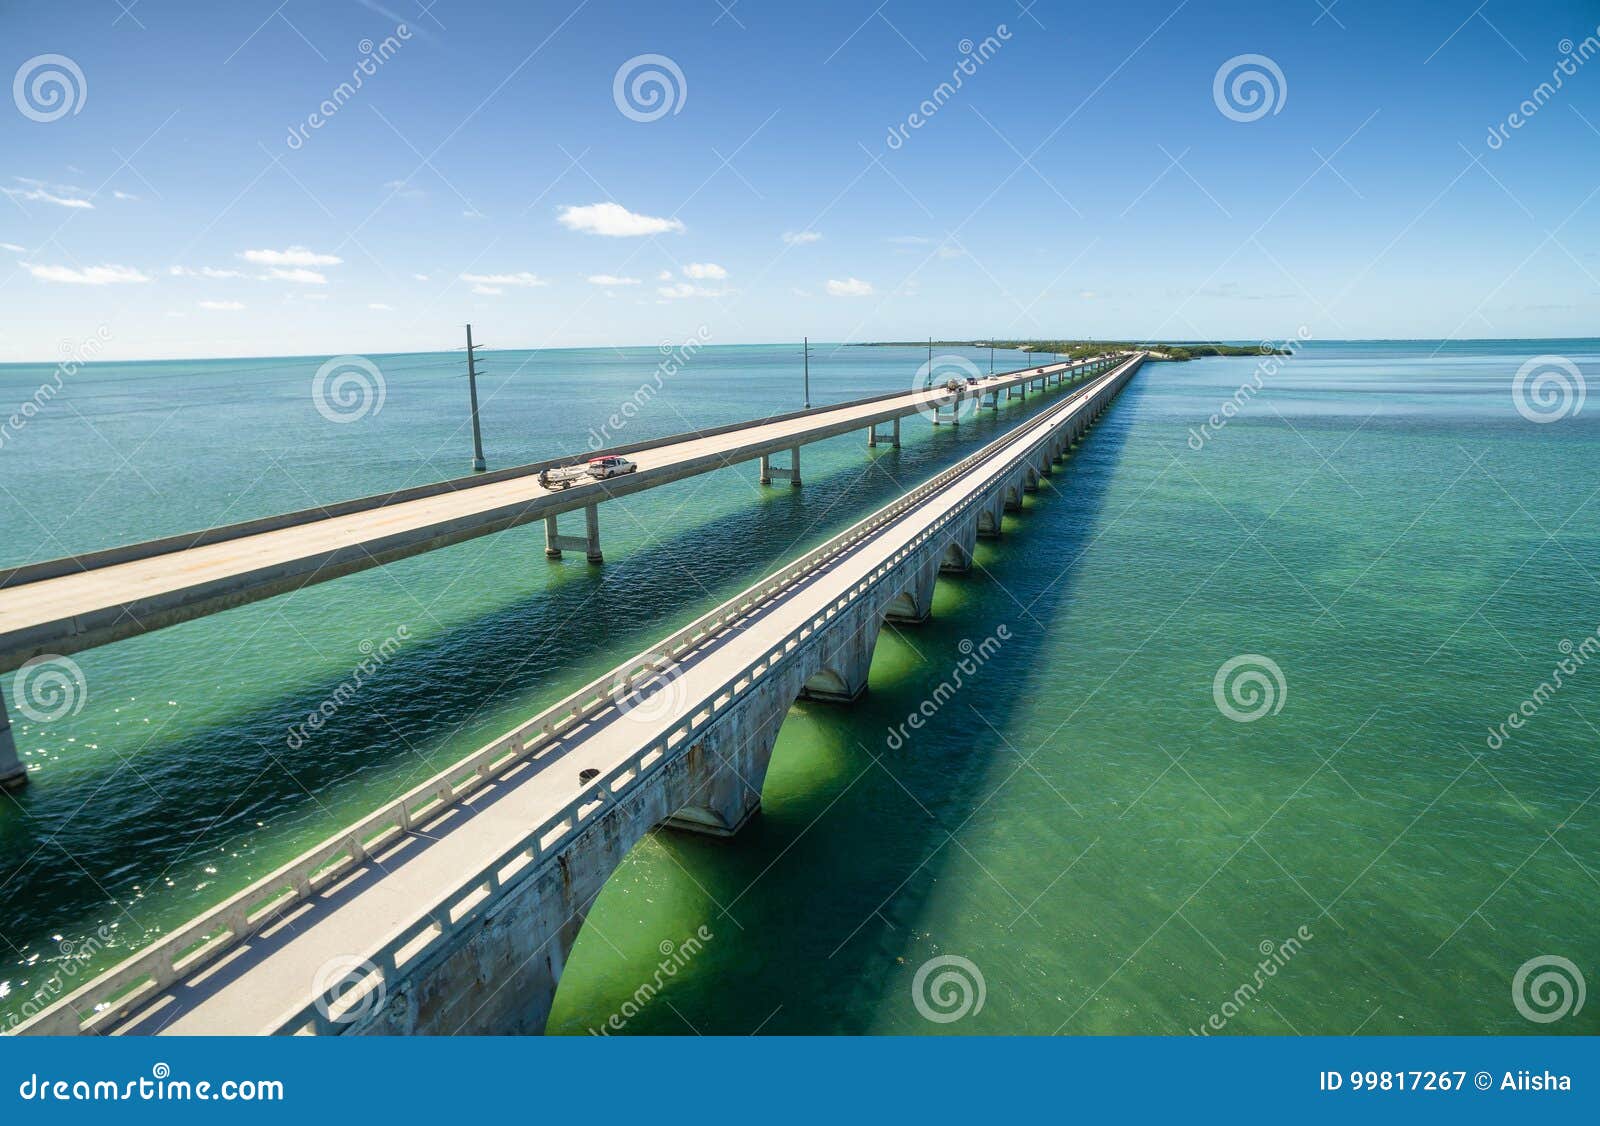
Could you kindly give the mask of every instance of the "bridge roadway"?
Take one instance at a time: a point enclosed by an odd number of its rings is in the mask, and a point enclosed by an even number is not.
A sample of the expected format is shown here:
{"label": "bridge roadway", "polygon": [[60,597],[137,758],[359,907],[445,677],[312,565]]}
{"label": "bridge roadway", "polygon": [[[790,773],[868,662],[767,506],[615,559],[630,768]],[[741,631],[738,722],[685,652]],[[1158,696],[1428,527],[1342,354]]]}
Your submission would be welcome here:
{"label": "bridge roadway", "polygon": [[[820,682],[833,698],[849,698],[865,689],[866,671],[885,610],[904,604],[906,575],[914,575],[912,617],[925,616],[937,571],[966,561],[987,517],[998,535],[1000,514],[1059,459],[1140,366],[1139,353],[847,531],[469,757],[58,1002],[21,1029],[28,1033],[243,1034],[346,1030],[351,1008],[365,1021],[385,997],[393,1004],[419,966],[432,962],[503,897],[538,874],[558,871],[561,892],[574,895],[588,877],[594,894],[637,837],[663,821],[727,835],[753,813],[776,731],[794,698]],[[545,1009],[532,1018],[419,1018],[416,1002],[378,1031],[526,1030],[541,1025],[565,956],[544,954]],[[520,948],[485,970],[479,949],[464,981],[451,981],[452,1005],[492,996],[535,959]],[[569,949],[588,901],[550,919],[536,953],[558,932]],[[674,786],[674,771],[703,771],[637,815],[642,791]],[[582,841],[599,836],[610,843],[610,861],[585,860]],[[540,927],[525,919],[498,925],[498,935],[537,935]],[[631,803],[632,830],[601,824]],[[735,722],[720,744],[709,738],[720,718]]]}
{"label": "bridge roadway", "polygon": [[[536,480],[541,469],[575,462],[566,458],[199,532],[0,571],[0,672],[43,654],[63,655],[479,536],[856,430],[866,429],[950,402],[950,393],[937,388],[897,393],[603,451],[625,454],[639,466],[635,474],[556,490],[543,489]],[[1097,358],[997,374],[963,393],[968,398],[1054,379],[1107,362]]]}
{"label": "bridge roadway", "polygon": [[[1073,364],[1053,364],[998,374],[955,396],[941,388],[907,391],[600,451],[627,454],[639,467],[633,474],[552,491],[538,485],[539,470],[573,462],[571,458],[537,463],[392,493],[0,571],[0,673],[36,657],[65,655],[537,520],[546,520],[547,554],[558,558],[563,547],[583,549],[592,563],[601,561],[597,504],[603,501],[759,457],[763,484],[778,475],[799,484],[800,446],[863,428],[877,444],[879,424],[893,422],[892,443],[899,445],[899,419],[913,413],[959,409],[962,400],[1002,397],[1099,369],[1111,360],[1099,356]],[[0,696],[0,787],[19,788],[27,782]],[[558,533],[557,516],[582,508],[587,532],[581,538]],[[788,449],[790,467],[771,466],[768,455]]]}

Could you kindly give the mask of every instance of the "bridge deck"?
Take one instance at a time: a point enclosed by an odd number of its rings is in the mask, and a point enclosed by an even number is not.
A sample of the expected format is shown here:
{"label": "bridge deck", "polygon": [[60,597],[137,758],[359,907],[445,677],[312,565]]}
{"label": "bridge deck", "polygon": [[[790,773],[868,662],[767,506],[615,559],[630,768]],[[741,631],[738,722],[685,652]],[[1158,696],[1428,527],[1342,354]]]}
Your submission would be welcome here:
{"label": "bridge deck", "polygon": [[[683,435],[628,452],[639,470],[627,476],[551,492],[540,487],[531,466],[415,491],[433,495],[333,506],[334,514],[302,514],[253,522],[232,538],[190,546],[165,540],[0,573],[0,672],[43,653],[67,654],[545,517],[932,408],[947,392],[935,388],[826,407],[706,435]],[[1097,362],[1099,358],[1074,364],[1053,364],[985,378],[978,390],[1002,389]],[[293,518],[293,526],[270,526]]]}
{"label": "bridge deck", "polygon": [[178,1034],[260,1033],[276,1031],[314,996],[313,982],[333,957],[366,958],[428,914],[443,897],[517,845],[533,827],[560,813],[580,791],[579,771],[592,767],[605,775],[699,710],[736,675],[771,652],[773,642],[804,626],[956,505],[999,475],[1013,470],[1010,460],[1082,406],[1092,392],[1117,376],[1115,370],[1008,434],[1000,450],[855,546],[752,610],[742,621],[711,636],[675,664],[669,708],[610,709],[595,716],[537,756],[488,783],[421,830],[406,834],[329,890],[300,905],[281,922],[255,936],[190,979],[165,992],[115,1031]]}

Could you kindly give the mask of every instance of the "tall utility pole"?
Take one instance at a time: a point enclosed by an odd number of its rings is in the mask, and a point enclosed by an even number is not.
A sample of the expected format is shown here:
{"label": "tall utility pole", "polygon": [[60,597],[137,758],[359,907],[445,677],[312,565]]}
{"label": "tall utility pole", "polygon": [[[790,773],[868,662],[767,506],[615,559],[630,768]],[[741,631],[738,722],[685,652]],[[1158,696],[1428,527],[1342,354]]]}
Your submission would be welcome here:
{"label": "tall utility pole", "polygon": [[476,385],[475,354],[470,323],[466,327],[469,389],[474,452],[472,467],[473,472],[483,472],[487,469],[483,451],[479,418],[479,409]]}
{"label": "tall utility pole", "polygon": [[804,388],[804,408],[809,410],[811,406],[809,399],[809,346],[808,337],[803,337],[803,348],[804,362],[803,372]]}
{"label": "tall utility pole", "polygon": [[990,354],[989,374],[992,376],[994,372],[994,343],[992,338],[989,346]]}
{"label": "tall utility pole", "polygon": [[933,340],[930,336],[928,344],[928,360],[925,379],[925,387],[931,387],[933,375]]}

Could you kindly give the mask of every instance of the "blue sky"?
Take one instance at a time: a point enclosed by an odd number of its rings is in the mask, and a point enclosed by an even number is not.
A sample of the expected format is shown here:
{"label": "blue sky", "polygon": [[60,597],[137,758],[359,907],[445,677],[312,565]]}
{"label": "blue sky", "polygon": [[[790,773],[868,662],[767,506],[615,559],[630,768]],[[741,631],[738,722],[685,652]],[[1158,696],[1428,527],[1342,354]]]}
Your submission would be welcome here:
{"label": "blue sky", "polygon": [[[409,351],[457,346],[464,320],[499,347],[653,344],[708,331],[713,343],[988,336],[1279,339],[1304,331],[1317,338],[1591,335],[1600,303],[1600,56],[1579,65],[1521,126],[1487,139],[1598,28],[1600,12],[1590,3],[1126,0],[1116,4],[888,3],[510,3],[497,0],[242,0],[228,5],[92,0],[68,5],[5,5],[0,25],[14,102],[0,116],[1,360],[41,360],[99,334],[106,358]],[[671,111],[656,117],[614,96],[615,77],[670,59]],[[1244,68],[1267,74],[1271,112],[1218,104],[1214,82]],[[315,129],[306,123],[373,47],[392,37],[390,55]],[[29,80],[56,69],[47,54],[71,60],[65,103],[34,99]],[[994,45],[953,92],[938,87],[990,36]],[[931,98],[936,108],[914,129],[907,119]]]}

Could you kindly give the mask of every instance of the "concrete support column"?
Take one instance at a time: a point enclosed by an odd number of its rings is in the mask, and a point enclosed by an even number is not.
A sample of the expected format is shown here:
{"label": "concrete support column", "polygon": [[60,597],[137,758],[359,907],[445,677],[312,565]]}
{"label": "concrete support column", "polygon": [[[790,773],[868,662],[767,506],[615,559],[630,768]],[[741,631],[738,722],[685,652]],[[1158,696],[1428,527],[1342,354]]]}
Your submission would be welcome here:
{"label": "concrete support column", "polygon": [[975,517],[972,522],[965,524],[948,545],[942,555],[939,566],[941,573],[962,574],[969,573],[973,565],[973,557],[978,536],[978,524]]}
{"label": "concrete support column", "polygon": [[975,528],[975,538],[986,539],[999,539],[1002,534],[1002,523],[1004,508],[1003,496],[1004,487],[997,487],[979,511]]}
{"label": "concrete support column", "polygon": [[863,614],[854,629],[838,631],[838,636],[825,636],[818,662],[820,670],[806,680],[799,694],[801,699],[840,703],[852,702],[866,692],[872,655],[881,621],[877,614],[868,614],[863,606]]}
{"label": "concrete support column", "polygon": [[28,784],[28,774],[17,753],[3,696],[0,694],[0,789],[11,791],[20,790]]}
{"label": "concrete support column", "polygon": [[585,532],[583,536],[564,535],[560,533],[558,524],[559,514],[546,517],[546,558],[553,560],[560,560],[564,550],[584,551],[587,562],[599,565],[603,560],[599,539],[599,529],[597,505],[591,504],[584,507]]}
{"label": "concrete support column", "polygon": [[1020,512],[1022,508],[1022,495],[1024,491],[1023,483],[1019,479],[1014,478],[1002,487],[1003,500],[1002,505],[1004,512]]}
{"label": "concrete support column", "polygon": [[876,423],[869,428],[868,447],[873,449],[882,441],[888,441],[892,447],[897,449],[901,447],[900,434],[900,418],[892,419],[891,429],[888,434],[880,434]]}
{"label": "concrete support column", "polygon": [[885,614],[887,621],[899,624],[919,624],[931,618],[931,608],[937,577],[941,569],[942,557],[931,555],[917,570],[907,588],[890,603]]}
{"label": "concrete support column", "polygon": [[771,455],[765,454],[761,455],[759,461],[759,484],[769,486],[774,478],[789,479],[791,486],[800,486],[802,482],[800,468],[800,448],[796,446],[790,450],[790,462],[789,466],[775,465],[771,462]]}
{"label": "concrete support column", "polygon": [[1026,493],[1037,493],[1039,488],[1039,475],[1035,467],[1029,466],[1022,473],[1022,491]]}

